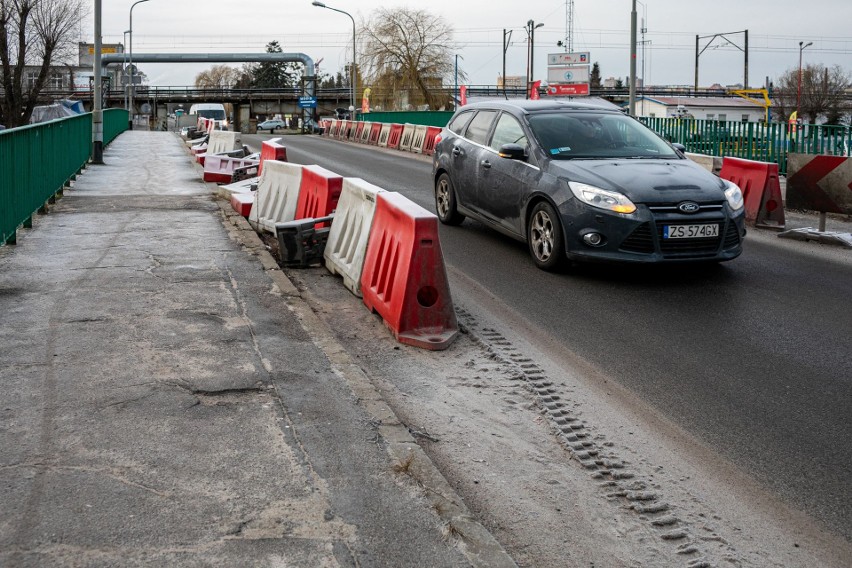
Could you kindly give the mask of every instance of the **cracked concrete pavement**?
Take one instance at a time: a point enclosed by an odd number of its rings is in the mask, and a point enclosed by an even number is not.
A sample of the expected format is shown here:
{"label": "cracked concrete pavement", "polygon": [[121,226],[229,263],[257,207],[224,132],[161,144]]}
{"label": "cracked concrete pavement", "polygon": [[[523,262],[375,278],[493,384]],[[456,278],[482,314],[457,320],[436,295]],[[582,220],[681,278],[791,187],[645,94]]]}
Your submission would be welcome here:
{"label": "cracked concrete pavement", "polygon": [[[322,330],[312,329],[311,313],[259,245],[239,238],[245,228],[223,214],[180,142],[173,134],[135,131],[122,134],[105,152],[105,165],[90,166],[48,214],[36,217],[33,229],[20,232],[19,245],[0,248],[0,383],[0,566],[456,566],[511,562],[486,533],[477,543],[445,539],[447,518],[440,515],[428,472],[415,482],[404,470],[430,466],[400,467],[394,456],[407,450],[419,460],[422,454],[371,388],[360,372]],[[458,523],[470,521],[463,503],[453,504]]]}

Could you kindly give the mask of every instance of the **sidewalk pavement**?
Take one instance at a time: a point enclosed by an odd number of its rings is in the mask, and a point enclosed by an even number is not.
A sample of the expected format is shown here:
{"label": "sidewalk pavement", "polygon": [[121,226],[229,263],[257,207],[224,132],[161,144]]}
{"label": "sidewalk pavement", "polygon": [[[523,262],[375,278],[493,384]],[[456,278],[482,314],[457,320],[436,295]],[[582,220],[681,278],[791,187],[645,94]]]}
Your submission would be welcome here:
{"label": "sidewalk pavement", "polygon": [[[48,215],[36,217],[34,229],[23,231],[17,246],[0,248],[0,385],[0,566],[428,566],[513,565],[497,543],[477,524],[356,366],[307,307],[243,220],[225,215],[177,136],[171,133],[131,131],[123,134],[104,152],[106,165],[90,166]],[[471,535],[466,539],[444,538],[447,533]]]}

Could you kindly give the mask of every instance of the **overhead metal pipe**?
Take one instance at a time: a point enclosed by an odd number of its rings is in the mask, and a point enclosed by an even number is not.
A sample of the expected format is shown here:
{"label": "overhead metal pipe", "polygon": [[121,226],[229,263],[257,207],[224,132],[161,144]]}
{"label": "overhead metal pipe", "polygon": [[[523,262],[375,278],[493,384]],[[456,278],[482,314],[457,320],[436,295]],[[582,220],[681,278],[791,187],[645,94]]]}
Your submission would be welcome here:
{"label": "overhead metal pipe", "polygon": [[[268,63],[291,62],[301,63],[305,65],[306,76],[315,78],[315,65],[313,59],[302,53],[224,53],[220,54],[212,53],[179,54],[172,53],[164,54],[134,54],[134,61],[142,63],[205,63],[209,62],[222,63],[238,63],[249,62]],[[101,63],[104,68],[110,65],[120,64],[122,60],[122,54],[104,54]],[[315,91],[312,81],[308,90],[308,95],[313,95]]]}

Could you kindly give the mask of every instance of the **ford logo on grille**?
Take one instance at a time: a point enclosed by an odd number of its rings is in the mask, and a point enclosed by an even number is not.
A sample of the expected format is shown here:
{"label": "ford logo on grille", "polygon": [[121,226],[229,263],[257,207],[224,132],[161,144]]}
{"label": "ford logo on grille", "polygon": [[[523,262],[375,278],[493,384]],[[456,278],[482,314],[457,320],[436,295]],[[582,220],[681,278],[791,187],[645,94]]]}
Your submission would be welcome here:
{"label": "ford logo on grille", "polygon": [[689,201],[685,201],[678,204],[677,209],[681,212],[686,214],[690,214],[698,212],[700,208],[699,204]]}

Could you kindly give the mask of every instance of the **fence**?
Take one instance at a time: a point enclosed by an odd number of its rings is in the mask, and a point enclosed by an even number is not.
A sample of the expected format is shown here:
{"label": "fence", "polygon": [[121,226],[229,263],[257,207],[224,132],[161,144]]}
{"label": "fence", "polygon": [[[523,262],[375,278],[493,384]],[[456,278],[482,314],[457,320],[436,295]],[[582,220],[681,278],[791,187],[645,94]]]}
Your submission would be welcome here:
{"label": "fence", "polygon": [[781,174],[786,174],[787,159],[788,153],[828,154],[842,156],[852,156],[852,128],[844,126],[806,125],[793,127],[785,123],[726,122],[722,121],[673,118],[640,117],[641,121],[669,141],[683,144],[689,152],[719,156],[728,156],[760,161],[777,163]]}
{"label": "fence", "polygon": [[[90,158],[92,147],[92,114],[89,113],[38,124],[0,131],[0,245],[15,242],[17,228],[22,225],[26,227],[32,227],[32,215],[37,211],[44,211],[47,204],[62,194],[63,189],[83,168]],[[111,109],[104,112],[104,139],[106,145],[128,126],[127,110]]]}
{"label": "fence", "polygon": [[358,115],[359,120],[383,123],[392,123],[403,124],[407,123],[428,126],[443,127],[447,124],[454,113],[451,111],[399,111],[397,112],[372,112]]}

